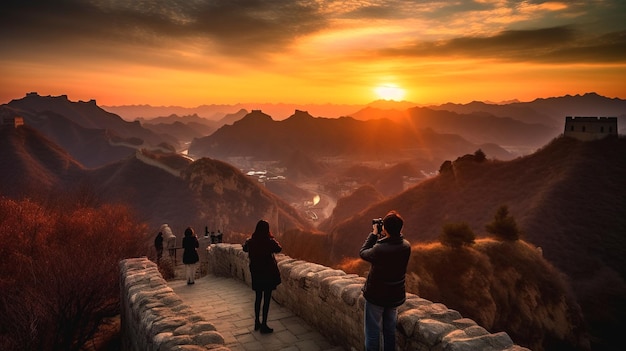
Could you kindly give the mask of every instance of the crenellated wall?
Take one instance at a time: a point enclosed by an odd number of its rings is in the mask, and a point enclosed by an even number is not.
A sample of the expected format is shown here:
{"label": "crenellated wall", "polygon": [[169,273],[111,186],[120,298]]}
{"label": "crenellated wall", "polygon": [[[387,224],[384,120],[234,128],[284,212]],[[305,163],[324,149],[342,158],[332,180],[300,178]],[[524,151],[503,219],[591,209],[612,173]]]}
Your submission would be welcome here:
{"label": "crenellated wall", "polygon": [[122,351],[172,351],[176,350],[197,351],[201,350],[228,351],[224,344],[224,339],[216,330],[214,325],[205,320],[182,301],[167,284],[158,270],[156,264],[146,258],[146,257],[122,260],[119,264],[120,269],[122,342]]}
{"label": "crenellated wall", "polygon": [[[358,350],[363,348],[363,315],[364,301],[361,291],[365,278],[328,267],[304,261],[296,260],[284,255],[276,255],[281,274],[282,282],[273,295],[276,301],[304,319],[334,343],[342,346],[347,350],[353,349]],[[407,302],[398,308],[398,348],[402,350],[438,351],[501,350],[514,351],[529,350],[513,343],[509,336],[503,332],[491,334],[472,320],[463,317],[456,311],[449,309],[443,304],[431,302],[412,294],[407,294]],[[248,267],[248,257],[239,244],[219,244],[210,246],[207,250],[209,271],[216,275],[227,276],[241,280],[250,285],[251,279]]]}
{"label": "crenellated wall", "polygon": [[[214,350],[227,351],[222,336],[211,323],[196,313],[177,296],[162,277],[155,263],[144,257],[124,260],[119,263],[120,269],[122,335],[122,351]],[[364,278],[310,262],[296,260],[284,255],[276,255],[283,282],[273,295],[276,301],[304,319],[332,342],[349,350],[361,350],[363,343],[363,313],[364,301],[361,291]],[[471,350],[490,351],[520,351],[528,349],[515,345],[506,333],[490,333],[470,319],[464,318],[456,311],[449,309],[444,305],[426,300],[412,294],[407,294],[407,302],[398,308],[398,350],[441,351],[467,351]],[[251,279],[248,267],[248,257],[239,244],[216,244],[207,248],[209,273],[238,279],[250,285]]]}

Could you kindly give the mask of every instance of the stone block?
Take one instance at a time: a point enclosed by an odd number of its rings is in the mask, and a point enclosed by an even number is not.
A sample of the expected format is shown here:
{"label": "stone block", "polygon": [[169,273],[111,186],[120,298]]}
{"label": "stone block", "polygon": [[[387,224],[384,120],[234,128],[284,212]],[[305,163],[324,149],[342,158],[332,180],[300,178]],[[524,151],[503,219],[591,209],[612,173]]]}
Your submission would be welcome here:
{"label": "stone block", "polygon": [[460,329],[464,329],[477,325],[477,324],[474,320],[467,318],[460,318],[462,319],[458,319],[451,322],[451,324]]}
{"label": "stone block", "polygon": [[362,294],[362,290],[363,284],[358,283],[356,284],[350,284],[346,286],[343,290],[341,294],[341,300],[348,306],[354,306],[358,300],[358,299]]}
{"label": "stone block", "polygon": [[452,331],[457,329],[453,325],[435,320],[431,319],[420,319],[417,324],[417,337],[423,340],[426,345],[432,347],[440,343],[445,336]]}
{"label": "stone block", "polygon": [[149,331],[151,335],[155,335],[164,332],[169,331],[173,331],[187,322],[184,318],[178,318],[173,317],[169,318],[164,318],[153,323]]}
{"label": "stone block", "polygon": [[458,338],[453,338],[447,339],[442,342],[442,350],[447,351],[462,351],[485,350],[506,350],[514,346],[513,342],[506,333],[497,333],[495,334],[488,334],[476,337]]}
{"label": "stone block", "polygon": [[158,350],[176,350],[178,345],[179,346],[186,345],[190,345],[194,343],[191,337],[187,335],[174,335],[168,338],[167,338],[159,345]]}
{"label": "stone block", "polygon": [[165,341],[173,336],[173,333],[171,332],[163,332],[155,335],[154,334],[153,341],[156,345],[159,345],[165,342]]}
{"label": "stone block", "polygon": [[475,325],[464,329],[464,331],[469,337],[473,337],[486,335],[490,333],[484,328],[477,325]]}
{"label": "stone block", "polygon": [[216,344],[224,344],[224,338],[219,332],[215,331],[206,331],[194,334],[192,338],[194,343],[199,345]]}
{"label": "stone block", "polygon": [[435,319],[439,321],[447,323],[451,323],[456,320],[463,318],[461,314],[458,311],[450,309],[447,309],[443,311],[439,310],[434,311],[430,316],[433,319]]}
{"label": "stone block", "polygon": [[417,325],[420,319],[421,314],[414,310],[407,310],[398,313],[398,327],[402,333],[408,337],[411,337],[416,334],[417,330]]}

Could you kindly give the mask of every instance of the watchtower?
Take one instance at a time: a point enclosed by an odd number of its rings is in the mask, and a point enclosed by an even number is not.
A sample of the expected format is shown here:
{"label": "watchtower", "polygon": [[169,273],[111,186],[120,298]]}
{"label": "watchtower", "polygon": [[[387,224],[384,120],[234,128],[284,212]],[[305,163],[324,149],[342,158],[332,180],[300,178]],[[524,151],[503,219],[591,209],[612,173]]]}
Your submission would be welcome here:
{"label": "watchtower", "polygon": [[2,125],[5,126],[12,126],[15,128],[24,125],[24,121],[23,117],[17,116],[14,116],[10,117],[2,117]]}
{"label": "watchtower", "polygon": [[564,136],[572,137],[584,141],[601,139],[611,135],[617,136],[618,132],[617,125],[617,117],[575,117],[567,116],[565,124]]}

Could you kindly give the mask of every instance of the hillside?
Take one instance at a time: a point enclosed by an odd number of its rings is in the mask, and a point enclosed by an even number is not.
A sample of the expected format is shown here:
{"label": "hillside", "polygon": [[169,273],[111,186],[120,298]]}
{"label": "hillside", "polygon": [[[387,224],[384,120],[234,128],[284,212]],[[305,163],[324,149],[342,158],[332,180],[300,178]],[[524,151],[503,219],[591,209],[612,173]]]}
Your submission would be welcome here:
{"label": "hillside", "polygon": [[339,199],[330,217],[319,225],[318,229],[322,231],[327,231],[335,227],[338,223],[351,217],[356,213],[357,213],[371,205],[381,201],[385,198],[373,185],[365,185],[358,188],[352,193],[349,195]]}
{"label": "hillside", "polygon": [[88,178],[109,201],[119,201],[131,204],[152,228],[156,229],[163,223],[169,223],[178,236],[188,225],[194,227],[198,232],[206,226],[211,230],[221,229],[227,235],[251,232],[259,218],[265,218],[275,227],[309,229],[309,223],[300,218],[299,214],[282,200],[233,167],[220,161],[203,158],[181,168],[181,177],[177,177],[159,168],[148,165],[134,157],[124,160],[93,171]]}
{"label": "hillside", "polygon": [[441,160],[481,148],[493,157],[504,159],[510,158],[510,153],[494,145],[470,143],[458,135],[437,133],[429,129],[414,129],[389,120],[382,120],[359,121],[349,117],[337,118],[329,118],[313,117],[304,111],[297,111],[287,119],[275,122],[270,116],[256,109],[232,125],[225,125],[209,136],[193,140],[188,151],[193,157],[210,157],[226,160],[230,157],[248,156],[261,160],[281,160],[289,158],[296,150],[314,158],[348,157],[355,161],[389,159],[395,161],[407,159]]}
{"label": "hillside", "polygon": [[140,122],[129,122],[124,120],[118,115],[105,111],[97,105],[95,100],[74,102],[69,100],[67,96],[41,96],[35,93],[30,93],[20,99],[15,99],[1,107],[12,110],[10,112],[24,118],[25,122],[55,140],[61,141],[65,138],[63,125],[67,125],[67,128],[76,129],[75,125],[87,130],[104,130],[122,140],[131,141],[128,143],[144,147],[156,146],[164,142],[172,143],[177,146],[178,141],[171,138],[165,138],[141,126]]}
{"label": "hillside", "polygon": [[202,204],[202,215],[198,220],[211,221],[223,229],[243,233],[251,233],[260,218],[267,220],[275,231],[283,231],[289,229],[310,229],[309,223],[300,217],[297,211],[275,195],[264,188],[256,181],[247,176],[234,167],[221,161],[203,158],[194,162],[183,172],[182,177]]}
{"label": "hillside", "polygon": [[3,170],[0,175],[0,196],[20,197],[35,194],[44,197],[48,194],[62,192],[79,187],[84,187],[107,202],[126,203],[135,209],[140,218],[156,230],[161,223],[168,223],[179,234],[189,225],[199,230],[207,226],[214,230],[220,229],[228,233],[251,233],[259,218],[266,218],[273,226],[281,230],[294,229],[310,229],[310,224],[299,216],[297,211],[236,168],[217,160],[203,159],[193,162],[180,156],[146,152],[143,157],[149,157],[154,162],[160,162],[183,173],[181,178],[163,169],[143,162],[133,155],[99,168],[86,169],[60,147],[26,124],[18,128],[7,126],[0,127],[0,164]]}
{"label": "hillside", "polygon": [[[442,302],[448,307],[458,311],[465,317],[471,318],[491,332],[506,331],[516,343],[536,351],[589,350],[589,335],[586,330],[581,311],[561,273],[548,262],[534,246],[522,241],[502,242],[483,238],[472,245],[459,248],[446,247],[440,244],[414,244],[408,266],[407,290],[431,301]],[[341,266],[345,271],[366,275],[370,264],[358,258],[347,262]]]}
{"label": "hillside", "polygon": [[77,162],[64,150],[34,129],[27,126],[16,128],[9,126],[0,126],[0,169],[0,194],[17,197],[37,194],[40,187],[51,189],[62,189],[76,183],[83,173],[83,166]]}
{"label": "hillside", "polygon": [[384,215],[389,209],[397,209],[404,217],[406,222],[404,233],[412,243],[435,242],[444,223],[466,222],[480,237],[485,235],[484,225],[489,222],[499,206],[506,204],[523,232],[523,239],[536,246],[541,247],[546,259],[567,275],[596,343],[606,350],[615,342],[616,331],[624,327],[626,285],[625,281],[626,233],[626,218],[623,213],[626,203],[626,138],[613,138],[591,142],[581,142],[570,138],[560,137],[533,154],[510,161],[487,161],[479,163],[463,157],[455,161],[451,169],[396,196],[371,206],[340,223],[329,232],[329,262],[335,264],[356,256],[363,239],[371,229],[371,219]]}
{"label": "hillside", "polygon": [[35,93],[30,93],[20,99],[14,99],[7,104],[11,107],[19,109],[30,115],[34,115],[48,111],[61,115],[83,127],[93,129],[108,129],[113,130],[119,135],[123,137],[138,137],[149,143],[157,144],[162,141],[153,133],[141,127],[140,123],[124,121],[120,116],[106,111],[99,107],[95,100],[71,102],[66,95],[56,96],[41,96]]}
{"label": "hillside", "polygon": [[33,128],[61,147],[76,160],[86,167],[93,168],[117,161],[134,153],[136,145],[141,143],[134,139],[124,139],[115,134],[112,130],[85,128],[59,114],[49,111],[44,111],[33,115],[3,104],[0,108],[0,115],[11,116],[22,116],[29,127]]}

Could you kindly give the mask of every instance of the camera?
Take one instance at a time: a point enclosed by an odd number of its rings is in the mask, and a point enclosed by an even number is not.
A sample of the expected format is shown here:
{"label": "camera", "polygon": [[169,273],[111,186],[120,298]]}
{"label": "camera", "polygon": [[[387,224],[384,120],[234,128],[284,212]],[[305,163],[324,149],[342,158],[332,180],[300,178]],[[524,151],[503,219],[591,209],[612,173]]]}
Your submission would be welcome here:
{"label": "camera", "polygon": [[379,236],[382,234],[383,220],[382,218],[377,218],[372,220],[372,225],[376,225],[377,230],[375,234],[376,234]]}

